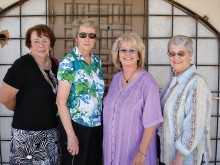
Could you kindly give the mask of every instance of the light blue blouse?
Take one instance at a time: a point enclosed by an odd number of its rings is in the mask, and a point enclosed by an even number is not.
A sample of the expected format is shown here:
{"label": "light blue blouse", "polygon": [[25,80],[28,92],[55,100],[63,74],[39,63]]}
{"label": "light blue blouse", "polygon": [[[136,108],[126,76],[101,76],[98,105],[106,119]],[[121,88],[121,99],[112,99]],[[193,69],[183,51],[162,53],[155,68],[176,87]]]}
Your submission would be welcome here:
{"label": "light blue blouse", "polygon": [[211,106],[211,92],[205,81],[196,71],[195,65],[193,65],[178,77],[175,85],[166,93],[172,81],[173,77],[172,75],[160,94],[161,98],[161,103],[163,111],[164,121],[159,128],[159,133],[161,144],[161,161],[166,164],[170,164],[174,160],[176,151],[178,151],[185,156],[184,165],[200,165],[202,160],[203,153],[205,160],[207,164],[211,156],[210,141],[210,128]]}

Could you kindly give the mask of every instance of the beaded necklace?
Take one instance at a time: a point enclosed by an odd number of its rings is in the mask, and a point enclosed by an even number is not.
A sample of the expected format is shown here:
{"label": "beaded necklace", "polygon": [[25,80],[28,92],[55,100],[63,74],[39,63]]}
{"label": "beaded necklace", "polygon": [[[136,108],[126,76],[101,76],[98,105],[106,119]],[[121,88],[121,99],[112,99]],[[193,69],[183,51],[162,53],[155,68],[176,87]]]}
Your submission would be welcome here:
{"label": "beaded necklace", "polygon": [[[57,92],[58,81],[57,80],[51,69],[51,68],[50,66],[49,75],[46,73],[42,67],[40,67],[39,63],[37,61],[32,54],[31,54],[38,66],[38,67],[46,80],[50,85],[52,88],[54,94],[58,93]],[[49,55],[47,58],[46,67],[49,67]],[[49,79],[51,78],[51,80]],[[52,80],[52,82],[50,81]],[[50,78],[49,77],[50,75]]]}

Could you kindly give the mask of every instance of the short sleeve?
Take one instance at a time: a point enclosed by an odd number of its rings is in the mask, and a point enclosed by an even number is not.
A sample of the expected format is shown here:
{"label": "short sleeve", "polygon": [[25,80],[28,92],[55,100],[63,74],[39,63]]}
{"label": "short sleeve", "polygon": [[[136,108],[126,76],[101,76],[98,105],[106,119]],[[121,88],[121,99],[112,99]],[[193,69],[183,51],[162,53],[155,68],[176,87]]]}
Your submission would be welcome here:
{"label": "short sleeve", "polygon": [[9,68],[3,80],[5,83],[17,89],[21,89],[25,82],[25,61],[21,58],[20,58],[16,60],[11,67],[12,68]]}
{"label": "short sleeve", "polygon": [[69,56],[65,56],[63,60],[61,62],[59,66],[58,71],[57,77],[58,81],[65,81],[71,83],[73,83],[74,79],[74,71],[73,60],[73,56],[72,58]]}
{"label": "short sleeve", "polygon": [[153,83],[149,83],[145,93],[144,99],[145,105],[144,103],[143,118],[143,124],[145,128],[148,128],[158,124],[162,122],[163,120],[162,114],[161,107],[160,103],[159,90],[157,85]]}

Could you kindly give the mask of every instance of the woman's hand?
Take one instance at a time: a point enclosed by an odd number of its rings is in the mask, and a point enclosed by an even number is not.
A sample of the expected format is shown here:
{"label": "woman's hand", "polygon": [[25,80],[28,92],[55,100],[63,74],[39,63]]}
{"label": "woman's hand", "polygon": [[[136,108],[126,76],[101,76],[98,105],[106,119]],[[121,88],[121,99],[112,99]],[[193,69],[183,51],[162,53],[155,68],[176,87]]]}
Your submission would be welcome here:
{"label": "woman's hand", "polygon": [[78,137],[77,139],[76,135],[74,135],[70,137],[67,137],[67,149],[69,153],[73,155],[77,155],[79,152],[79,146]]}
{"label": "woman's hand", "polygon": [[170,165],[183,165],[184,159],[184,155],[183,155],[179,152],[177,152],[176,155],[175,159],[172,161]]}
{"label": "woman's hand", "polygon": [[6,108],[8,108],[10,110],[14,111],[14,110],[16,103],[16,94],[17,94],[19,90],[3,82],[0,88],[0,103],[4,104]]}
{"label": "woman's hand", "polygon": [[177,158],[175,158],[171,163],[170,165],[183,165],[183,161]]}
{"label": "woman's hand", "polygon": [[138,151],[132,163],[132,165],[144,165],[145,159],[146,157]]}

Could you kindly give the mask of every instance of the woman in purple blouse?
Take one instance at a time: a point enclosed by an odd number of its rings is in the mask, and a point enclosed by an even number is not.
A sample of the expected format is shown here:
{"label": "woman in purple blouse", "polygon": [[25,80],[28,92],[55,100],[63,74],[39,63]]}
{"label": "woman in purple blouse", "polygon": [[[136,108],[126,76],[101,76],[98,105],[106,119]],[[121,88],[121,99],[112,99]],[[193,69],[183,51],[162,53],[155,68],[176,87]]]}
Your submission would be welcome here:
{"label": "woman in purple blouse", "polygon": [[131,33],[127,35],[123,35],[117,39],[113,45],[112,52],[113,62],[116,67],[122,71],[114,76],[107,95],[104,99],[103,121],[104,125],[104,139],[103,143],[104,155],[104,165],[130,165],[141,164],[156,165],[157,163],[156,137],[155,133],[157,125],[163,121],[161,110],[158,86],[156,82],[150,74],[144,69],[145,47],[142,39],[135,33]]}

